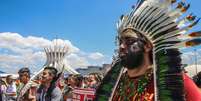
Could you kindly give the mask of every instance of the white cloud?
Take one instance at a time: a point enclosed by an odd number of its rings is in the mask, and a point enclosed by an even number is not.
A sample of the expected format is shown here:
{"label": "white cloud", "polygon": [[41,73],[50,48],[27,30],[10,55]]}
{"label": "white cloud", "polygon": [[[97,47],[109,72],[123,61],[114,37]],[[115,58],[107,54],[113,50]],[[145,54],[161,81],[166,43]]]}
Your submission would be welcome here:
{"label": "white cloud", "polygon": [[93,53],[89,54],[89,58],[96,60],[103,59],[104,57],[104,55],[98,52]]}
{"label": "white cloud", "polygon": [[[197,73],[201,71],[201,63],[200,65],[201,61],[201,57],[200,53],[201,49],[200,51],[199,49],[195,51],[193,50],[189,50],[188,52],[184,52],[182,56],[182,62],[183,64],[187,64],[189,66],[185,67],[185,68],[187,72],[187,74],[191,77],[195,75],[196,75],[196,70],[197,72]],[[196,68],[197,66],[197,70]]]}
{"label": "white cloud", "polygon": [[82,56],[80,56],[77,54],[71,53],[73,54],[69,54],[66,58],[68,63],[71,67],[78,68],[86,68],[89,64],[90,66],[90,64],[86,57]]}
{"label": "white cloud", "polygon": [[3,63],[11,63],[9,64],[16,63],[21,63],[19,64],[23,63],[22,58],[21,57],[16,55],[17,56],[13,55],[4,54],[2,55],[1,53],[0,57],[0,61]]}
{"label": "white cloud", "polygon": [[41,37],[36,37],[32,36],[24,37],[17,33],[6,32],[4,33],[0,33],[0,38],[1,42],[0,46],[4,46],[6,49],[5,45],[8,45],[8,47],[13,46],[11,47],[27,48],[38,48],[45,47],[51,44],[51,41],[48,40]]}
{"label": "white cloud", "polygon": [[201,71],[201,65],[190,65],[186,67],[185,70],[189,72],[186,73],[191,77],[195,76],[195,75]]}
{"label": "white cloud", "polygon": [[29,36],[25,37],[17,33],[5,32],[1,33],[0,34],[0,70],[7,72],[17,73],[17,70],[22,67],[25,66],[32,68],[32,71],[35,72],[41,68],[45,62],[46,61],[46,57],[43,48],[44,48],[51,45],[58,44],[62,44],[68,47],[68,53],[66,57],[66,61],[70,67],[75,68],[84,68],[90,65],[106,63],[104,61],[104,55],[98,52],[92,53],[87,53],[81,50],[72,44],[69,40],[65,40],[59,39],[51,41],[42,37]]}
{"label": "white cloud", "polygon": [[192,64],[193,60],[193,53],[191,52],[186,52],[188,53],[183,53],[182,56],[182,63],[185,64]]}
{"label": "white cloud", "polygon": [[194,51],[189,51],[182,54],[182,63],[185,64],[189,64],[189,65],[197,63],[195,62],[196,60],[198,65],[199,64],[201,63],[201,53],[200,55],[201,51],[201,50],[198,50]]}

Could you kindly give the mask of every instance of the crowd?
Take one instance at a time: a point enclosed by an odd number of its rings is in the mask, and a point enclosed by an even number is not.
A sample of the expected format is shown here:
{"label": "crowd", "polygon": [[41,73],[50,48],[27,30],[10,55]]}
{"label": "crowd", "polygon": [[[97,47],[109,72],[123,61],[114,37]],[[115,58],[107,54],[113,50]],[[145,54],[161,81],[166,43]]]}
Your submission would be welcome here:
{"label": "crowd", "polygon": [[70,101],[74,100],[85,101],[92,101],[94,98],[95,91],[98,85],[99,85],[102,78],[100,74],[98,73],[92,73],[83,76],[79,74],[70,74],[66,77],[65,77],[61,74],[53,67],[45,67],[40,77],[38,78],[41,78],[30,83],[31,87],[22,95],[21,96],[22,89],[28,82],[29,84],[30,76],[30,72],[29,68],[22,68],[18,71],[19,77],[20,78],[15,79],[12,75],[8,75],[5,79],[1,78],[0,81],[0,101]]}
{"label": "crowd", "polygon": [[[117,30],[118,34],[116,38],[116,42],[118,47],[117,51],[117,58],[105,75],[103,79],[98,73],[92,73],[86,76],[76,75],[72,74],[65,78],[63,78],[62,73],[58,73],[57,69],[53,67],[45,67],[38,80],[30,82],[30,70],[27,68],[23,68],[18,71],[19,77],[17,81],[13,79],[12,75],[7,76],[5,81],[1,79],[0,88],[0,101],[95,101],[168,101],[201,101],[201,92],[198,86],[201,87],[200,83],[201,81],[200,74],[194,77],[194,82],[185,72],[182,66],[182,61],[180,48],[192,47],[201,44],[200,38],[201,34],[200,31],[187,34],[187,32],[191,32],[190,29],[197,24],[200,19],[197,19],[192,13],[183,18],[184,17],[183,13],[186,12],[190,5],[182,0],[178,2],[175,0],[138,0],[137,4],[135,5],[130,13],[121,16],[117,25]],[[28,90],[23,90],[26,86]],[[27,86],[29,83],[30,87]]]}

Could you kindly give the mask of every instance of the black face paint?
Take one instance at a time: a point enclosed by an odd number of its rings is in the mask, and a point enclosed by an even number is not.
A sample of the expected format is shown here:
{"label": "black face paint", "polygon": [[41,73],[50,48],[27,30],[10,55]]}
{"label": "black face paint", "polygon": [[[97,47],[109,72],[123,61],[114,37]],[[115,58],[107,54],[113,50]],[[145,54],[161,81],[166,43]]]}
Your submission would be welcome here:
{"label": "black face paint", "polygon": [[130,40],[129,44],[125,43],[127,44],[127,51],[128,52],[124,53],[124,55],[120,56],[122,64],[122,65],[128,69],[133,69],[138,67],[143,63],[144,55],[144,43],[142,41],[138,40],[137,41],[133,41],[132,45]]}

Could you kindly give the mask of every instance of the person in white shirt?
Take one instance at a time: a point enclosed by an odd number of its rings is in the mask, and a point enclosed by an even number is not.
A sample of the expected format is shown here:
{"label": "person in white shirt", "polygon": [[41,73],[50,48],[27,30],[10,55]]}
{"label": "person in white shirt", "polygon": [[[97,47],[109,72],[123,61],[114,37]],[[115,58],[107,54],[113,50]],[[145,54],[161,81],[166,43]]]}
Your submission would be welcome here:
{"label": "person in white shirt", "polygon": [[17,96],[16,91],[16,86],[14,82],[14,79],[12,75],[8,75],[6,78],[7,87],[6,90],[6,94],[5,92],[7,101],[15,101]]}

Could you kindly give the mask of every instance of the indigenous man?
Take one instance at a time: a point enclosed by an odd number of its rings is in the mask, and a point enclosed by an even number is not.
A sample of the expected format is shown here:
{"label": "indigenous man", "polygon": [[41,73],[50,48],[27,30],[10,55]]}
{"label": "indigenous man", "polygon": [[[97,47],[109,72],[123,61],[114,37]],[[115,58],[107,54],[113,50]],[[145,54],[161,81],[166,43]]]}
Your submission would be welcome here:
{"label": "indigenous man", "polygon": [[[201,101],[201,93],[194,83],[187,75],[183,73],[180,54],[178,46],[192,46],[200,44],[200,41],[194,44],[195,40],[182,40],[177,37],[182,37],[182,31],[186,31],[195,25],[198,21],[192,22],[196,18],[190,15],[181,20],[175,19],[179,17],[186,11],[189,6],[183,2],[179,2],[177,6],[175,0],[140,0],[130,14],[122,16],[117,26],[118,28],[118,34],[119,52],[117,61],[108,73],[104,78],[102,83],[97,90],[96,95],[96,100],[105,101],[109,100],[116,101],[159,101]],[[185,21],[185,23],[182,28],[179,24]],[[172,8],[176,5],[175,9],[171,10],[170,5]],[[187,21],[191,21],[190,24],[186,25]]]}

